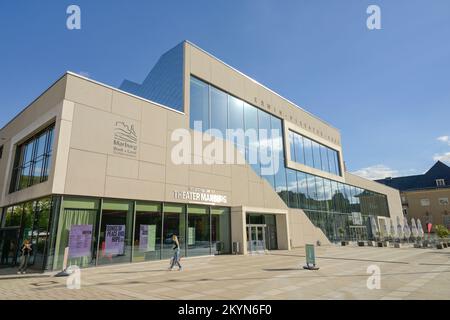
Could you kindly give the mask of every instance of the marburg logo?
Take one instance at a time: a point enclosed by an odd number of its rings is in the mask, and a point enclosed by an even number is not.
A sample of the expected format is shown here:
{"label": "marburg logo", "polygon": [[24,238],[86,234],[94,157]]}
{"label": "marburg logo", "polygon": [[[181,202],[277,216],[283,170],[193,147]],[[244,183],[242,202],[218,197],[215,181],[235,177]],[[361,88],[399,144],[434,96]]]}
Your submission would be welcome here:
{"label": "marburg logo", "polygon": [[135,157],[137,154],[137,135],[134,128],[134,125],[129,125],[122,121],[116,121],[114,129],[113,150],[115,154]]}

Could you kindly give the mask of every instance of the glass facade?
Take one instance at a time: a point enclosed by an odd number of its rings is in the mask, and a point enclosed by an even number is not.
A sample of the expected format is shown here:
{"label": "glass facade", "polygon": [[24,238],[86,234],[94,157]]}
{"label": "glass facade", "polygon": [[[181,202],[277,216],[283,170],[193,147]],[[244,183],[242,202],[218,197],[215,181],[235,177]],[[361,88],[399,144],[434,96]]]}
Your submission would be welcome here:
{"label": "glass facade", "polygon": [[211,217],[211,242],[212,248],[211,250],[213,254],[231,253],[231,229],[230,213],[229,208],[211,207],[210,211]]}
{"label": "glass facade", "polygon": [[31,186],[48,180],[49,167],[51,163],[51,159],[53,146],[54,123],[52,125],[41,131],[23,143],[19,144],[16,148],[16,150],[10,187],[10,193],[24,189]]}
{"label": "glass facade", "polygon": [[84,248],[78,252],[68,252],[67,266],[72,265],[77,265],[81,267],[95,266],[97,264],[98,236],[98,228],[100,221],[100,200],[96,199],[76,198],[66,198],[63,203],[57,222],[57,232],[54,250],[53,251],[53,270],[62,270],[64,261],[64,255],[66,250],[70,245],[70,233],[74,234],[78,230],[83,230],[83,235],[89,239]]}
{"label": "glass facade", "polygon": [[[284,149],[282,120],[262,110],[220,90],[209,84],[191,75],[190,123],[191,129],[195,129],[194,122],[201,121],[203,131],[210,129],[218,129],[222,136],[227,138],[225,129],[245,129],[245,158],[257,174],[266,179],[269,183],[289,207],[303,209],[315,225],[321,228],[331,240],[336,240],[339,228],[346,228],[346,234],[350,233],[349,228],[352,224],[352,212],[360,212],[363,217],[374,216],[389,216],[386,196],[381,194],[329,179],[295,170],[286,167]],[[311,139],[290,130],[288,134],[291,160],[322,171],[338,176],[342,176],[338,152]],[[242,148],[234,140],[230,140],[238,149]],[[253,129],[257,134],[249,134],[248,129]]]}
{"label": "glass facade", "polygon": [[170,258],[173,254],[173,249],[172,236],[175,235],[179,238],[181,252],[185,253],[186,243],[186,206],[182,204],[164,204],[163,209],[164,213],[163,220],[163,234],[162,257],[164,259]]}
{"label": "glass facade", "polygon": [[194,256],[231,253],[231,231],[230,208],[198,205],[109,199],[69,196],[71,197],[54,196],[4,208],[0,217],[0,266],[17,266],[20,257],[19,249],[25,239],[31,240],[33,251],[28,264],[36,269],[62,270],[64,266],[76,265],[83,268],[109,264],[166,259],[173,257],[172,235],[178,235],[182,256]]}
{"label": "glass facade", "polygon": [[190,256],[207,255],[211,253],[211,247],[210,249],[211,241],[210,222],[209,208],[204,206],[188,205],[188,213],[187,240],[187,250]]}
{"label": "glass facade", "polygon": [[102,204],[102,208],[100,228],[98,264],[107,264],[129,262],[131,261],[131,257],[133,221],[133,202],[129,201],[109,200],[104,200]]}
{"label": "glass facade", "polygon": [[293,131],[289,131],[289,137],[291,160],[309,167],[340,176],[341,172],[339,163],[339,152],[312,140]]}
{"label": "glass facade", "polygon": [[64,197],[58,219],[54,251],[50,267],[57,271],[63,268],[64,252],[68,249],[68,258],[67,265],[77,265],[81,267],[92,267],[98,265],[166,259],[173,257],[173,248],[172,235],[178,235],[182,256],[197,256],[231,252],[230,208],[224,207],[212,207],[200,205],[106,199],[68,197]]}
{"label": "glass facade", "polygon": [[29,259],[28,264],[40,269],[45,268],[51,240],[50,223],[53,211],[53,202],[51,197],[31,201],[5,208],[0,223],[0,266],[13,266],[19,263],[20,253],[20,248],[24,240],[28,240],[32,243],[33,253]]}
{"label": "glass facade", "polygon": [[162,204],[158,203],[144,202],[136,202],[136,215],[134,227],[134,241],[133,260],[138,262],[143,261],[160,259],[161,255],[162,237]]}
{"label": "glass facade", "polygon": [[170,50],[163,54],[147,76],[145,80],[140,84],[127,80],[123,81],[119,89],[141,97],[161,104],[182,112],[184,111],[183,102],[183,75],[184,47],[184,43],[181,43]]}

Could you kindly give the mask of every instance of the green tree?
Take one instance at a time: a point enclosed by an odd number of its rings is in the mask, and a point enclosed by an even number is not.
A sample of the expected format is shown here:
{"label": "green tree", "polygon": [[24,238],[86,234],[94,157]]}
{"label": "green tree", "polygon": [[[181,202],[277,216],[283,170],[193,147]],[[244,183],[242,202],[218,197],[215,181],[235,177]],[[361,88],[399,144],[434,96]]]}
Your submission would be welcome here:
{"label": "green tree", "polygon": [[443,225],[437,225],[436,224],[435,229],[437,235],[440,239],[447,238],[449,234],[449,230]]}

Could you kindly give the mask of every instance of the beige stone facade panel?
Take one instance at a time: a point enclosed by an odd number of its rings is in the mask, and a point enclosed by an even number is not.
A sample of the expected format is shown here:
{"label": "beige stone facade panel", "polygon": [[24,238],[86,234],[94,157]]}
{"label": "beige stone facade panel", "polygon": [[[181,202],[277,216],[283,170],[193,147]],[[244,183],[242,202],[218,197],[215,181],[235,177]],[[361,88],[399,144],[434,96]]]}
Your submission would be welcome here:
{"label": "beige stone facade panel", "polygon": [[158,106],[150,104],[146,104],[142,107],[141,138],[141,142],[142,142],[163,147],[167,146],[167,120],[169,111],[165,110]]}
{"label": "beige stone facade panel", "polygon": [[114,114],[129,118],[136,120],[141,120],[141,118],[144,102],[139,99],[118,91],[112,91],[112,104],[111,109]]}
{"label": "beige stone facade panel", "polygon": [[71,149],[69,155],[66,180],[65,193],[67,194],[91,196],[104,196],[105,180],[107,164],[107,155],[74,149]]}
{"label": "beige stone facade panel", "polygon": [[164,183],[159,183],[155,182],[131,179],[112,177],[107,176],[105,186],[105,196],[107,197],[127,199],[142,200],[163,199],[165,192],[165,187]]}
{"label": "beige stone facade panel", "polygon": [[107,163],[107,176],[120,177],[127,178],[138,179],[139,173],[139,164],[138,160],[124,158],[124,157],[113,156],[109,155]]}
{"label": "beige stone facade panel", "polygon": [[71,75],[67,77],[67,83],[65,99],[81,104],[83,104],[104,111],[111,112],[112,108],[112,94],[113,90],[101,85],[82,78]]}
{"label": "beige stone facade panel", "polygon": [[139,179],[142,180],[164,183],[165,181],[165,167],[166,166],[157,164],[140,161],[139,164]]}
{"label": "beige stone facade panel", "polygon": [[167,150],[163,147],[152,145],[151,145],[144,143],[140,143],[138,148],[139,156],[139,160],[142,161],[149,162],[157,164],[165,164],[166,162],[165,155]]}

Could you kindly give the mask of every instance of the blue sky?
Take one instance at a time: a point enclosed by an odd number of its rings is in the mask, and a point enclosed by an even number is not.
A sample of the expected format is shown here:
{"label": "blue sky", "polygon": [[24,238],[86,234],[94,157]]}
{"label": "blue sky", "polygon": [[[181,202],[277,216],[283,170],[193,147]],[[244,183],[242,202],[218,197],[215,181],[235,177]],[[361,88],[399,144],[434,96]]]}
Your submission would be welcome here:
{"label": "blue sky", "polygon": [[[161,54],[184,39],[190,40],[214,55],[340,129],[347,169],[367,177],[393,176],[421,173],[427,170],[438,158],[450,163],[450,0],[359,0],[271,1],[267,0],[123,1],[2,1],[0,5],[0,35],[2,44],[0,52],[0,128],[67,70],[87,74],[93,79],[118,87],[124,78],[141,82]],[[66,27],[66,9],[72,3],[81,7],[82,29],[70,31]],[[368,30],[366,26],[367,8],[370,4],[380,5],[382,30]]]}

